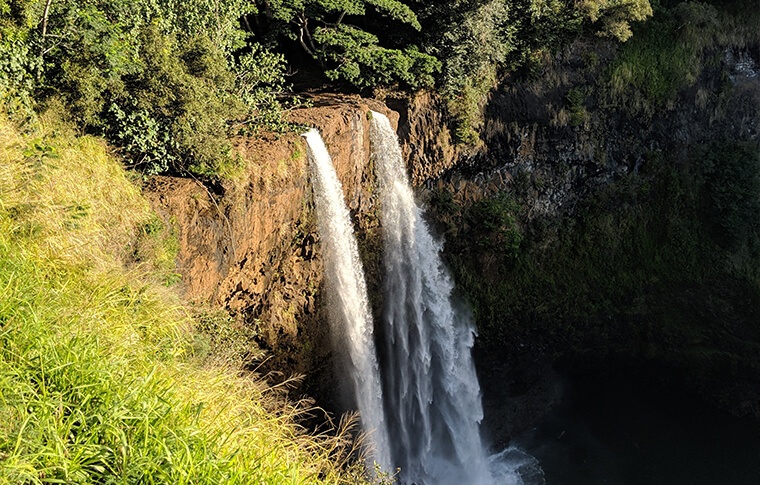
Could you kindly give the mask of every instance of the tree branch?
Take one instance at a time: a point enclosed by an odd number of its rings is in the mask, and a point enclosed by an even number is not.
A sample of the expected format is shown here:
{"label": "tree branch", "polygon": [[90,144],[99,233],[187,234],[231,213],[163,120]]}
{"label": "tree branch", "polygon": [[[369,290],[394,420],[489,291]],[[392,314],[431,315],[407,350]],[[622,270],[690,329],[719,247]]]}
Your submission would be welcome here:
{"label": "tree branch", "polygon": [[308,19],[302,11],[298,17],[299,37],[299,41],[303,49],[310,55],[315,58],[317,57],[316,52],[317,50],[308,27]]}
{"label": "tree branch", "polygon": [[[304,36],[305,31],[308,35],[307,25],[301,24],[299,32],[299,41],[302,47],[307,53],[313,57],[317,57],[315,51],[309,48],[305,41]],[[311,44],[311,40],[309,38],[310,42]]]}
{"label": "tree branch", "polygon": [[248,15],[246,14],[244,14],[242,18],[246,28],[247,33],[248,32],[253,32],[253,29],[252,29],[248,19]]}
{"label": "tree branch", "polygon": [[43,42],[47,34],[48,20],[50,8],[51,6],[52,0],[46,0],[45,7],[43,13],[42,26],[42,30],[41,34]]}
{"label": "tree branch", "polygon": [[[41,64],[39,65],[44,66],[44,56],[48,53],[50,49],[45,49],[47,33],[49,13],[52,2],[52,0],[46,0],[46,1],[43,13],[41,31],[40,56]],[[37,70],[36,77],[38,82],[40,81],[42,73],[42,67]]]}

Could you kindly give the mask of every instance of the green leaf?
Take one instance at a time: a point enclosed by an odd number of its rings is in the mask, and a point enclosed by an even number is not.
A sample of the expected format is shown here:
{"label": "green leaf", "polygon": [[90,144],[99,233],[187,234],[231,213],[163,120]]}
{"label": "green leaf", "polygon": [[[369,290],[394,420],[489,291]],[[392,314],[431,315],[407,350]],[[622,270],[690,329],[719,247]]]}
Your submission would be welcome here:
{"label": "green leaf", "polygon": [[394,19],[410,25],[417,30],[421,30],[421,26],[414,12],[406,5],[396,0],[366,0],[367,4],[372,6]]}

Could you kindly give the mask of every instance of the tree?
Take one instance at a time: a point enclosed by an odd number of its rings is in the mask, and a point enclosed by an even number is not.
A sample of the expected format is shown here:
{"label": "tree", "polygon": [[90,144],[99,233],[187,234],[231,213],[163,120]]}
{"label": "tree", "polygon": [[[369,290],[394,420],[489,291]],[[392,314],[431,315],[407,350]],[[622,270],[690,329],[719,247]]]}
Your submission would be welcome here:
{"label": "tree", "polygon": [[359,87],[371,87],[383,85],[403,84],[413,88],[433,86],[433,73],[440,69],[440,64],[435,57],[422,52],[413,44],[400,49],[381,46],[379,36],[359,27],[350,21],[366,20],[369,15],[380,15],[419,31],[421,27],[415,14],[407,5],[398,0],[270,0],[262,8],[273,19],[282,23],[282,32],[298,43],[308,55],[320,62],[328,78],[335,80],[343,79]]}
{"label": "tree", "polygon": [[626,41],[633,35],[630,26],[630,21],[642,21],[652,16],[653,12],[649,0],[581,0],[580,7],[592,22],[597,23],[601,23],[602,27],[600,31],[600,35],[610,36],[622,41]]}

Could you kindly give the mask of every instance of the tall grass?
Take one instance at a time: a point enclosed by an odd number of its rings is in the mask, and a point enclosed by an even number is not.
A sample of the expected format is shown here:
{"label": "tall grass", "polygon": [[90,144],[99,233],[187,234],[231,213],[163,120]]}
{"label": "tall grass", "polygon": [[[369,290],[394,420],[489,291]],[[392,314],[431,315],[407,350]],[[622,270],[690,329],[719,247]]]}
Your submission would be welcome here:
{"label": "tall grass", "polygon": [[205,365],[193,356],[193,321],[172,292],[137,274],[150,266],[124,271],[122,262],[134,251],[135,239],[154,219],[147,204],[100,140],[42,128],[31,134],[22,134],[4,118],[0,118],[0,483],[25,484],[61,483],[238,484],[359,483],[359,472],[343,468],[352,447],[345,431],[323,436],[306,435],[294,419],[307,410],[302,406],[282,403],[264,384],[231,368]]}

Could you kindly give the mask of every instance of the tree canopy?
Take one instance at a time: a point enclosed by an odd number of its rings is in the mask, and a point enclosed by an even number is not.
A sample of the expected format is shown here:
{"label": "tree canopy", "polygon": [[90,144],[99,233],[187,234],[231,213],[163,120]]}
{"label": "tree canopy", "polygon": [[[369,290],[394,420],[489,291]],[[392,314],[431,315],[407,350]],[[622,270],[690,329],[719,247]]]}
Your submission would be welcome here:
{"label": "tree canopy", "polygon": [[401,48],[382,46],[379,36],[359,26],[360,22],[367,25],[372,17],[382,16],[399,24],[408,26],[418,32],[422,28],[416,15],[408,5],[397,0],[271,0],[260,10],[278,24],[274,27],[285,36],[298,42],[305,52],[322,65],[328,78],[334,80],[342,79],[358,87],[369,87],[399,84],[410,88],[432,87],[434,81],[433,74],[440,70],[440,64],[436,58],[419,50],[418,46],[411,43]]}
{"label": "tree canopy", "polygon": [[435,89],[447,99],[460,141],[475,142],[482,103],[502,75],[541,56],[536,53],[555,49],[588,32],[625,40],[631,35],[630,22],[643,20],[653,13],[648,0],[467,0],[441,1],[403,0],[123,0],[0,0],[0,100],[10,112],[59,103],[84,130],[105,136],[120,149],[130,164],[149,173],[172,171],[213,177],[235,166],[227,135],[280,125],[281,95],[286,92],[285,72],[298,70],[304,59],[291,56],[295,49],[302,51],[328,81],[339,81],[358,90],[380,87],[405,90]]}

